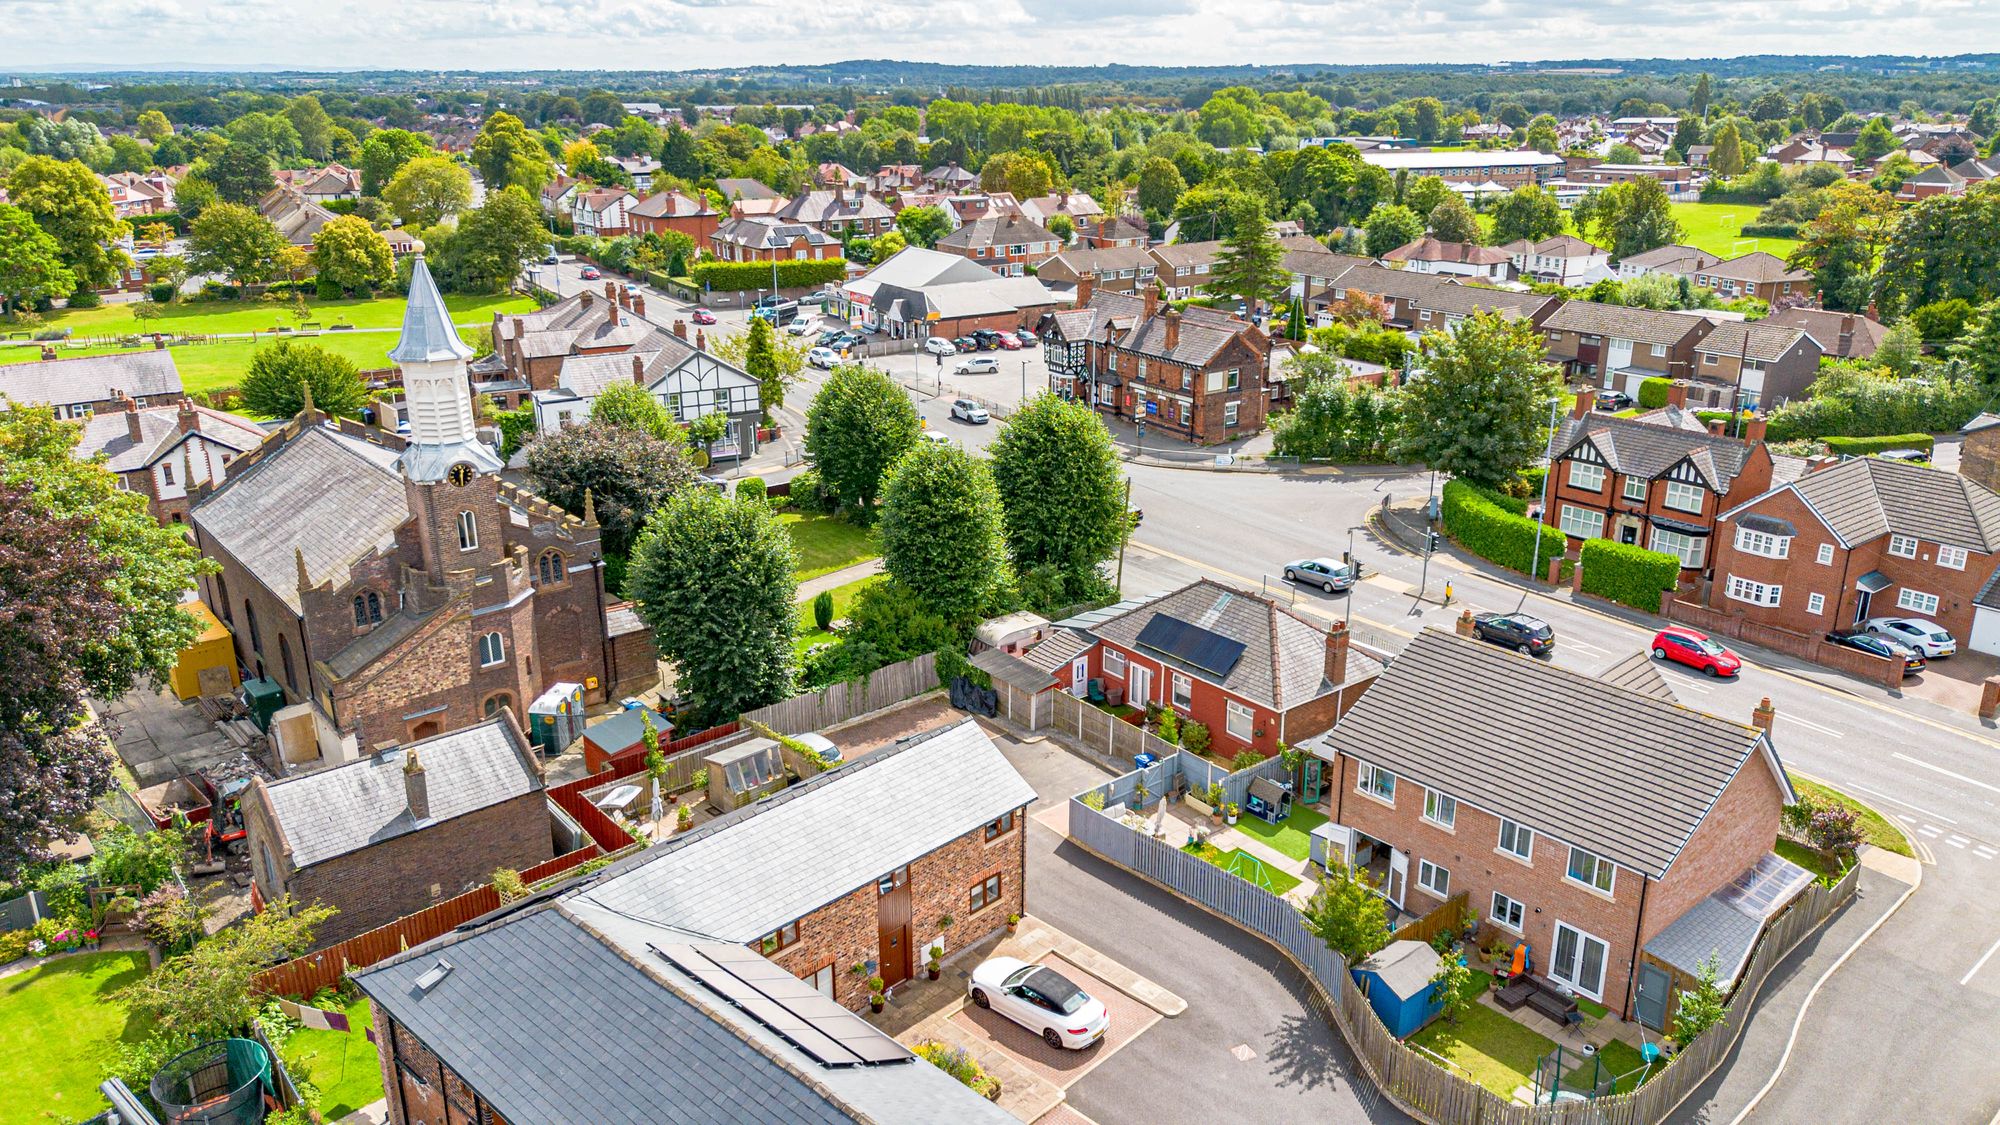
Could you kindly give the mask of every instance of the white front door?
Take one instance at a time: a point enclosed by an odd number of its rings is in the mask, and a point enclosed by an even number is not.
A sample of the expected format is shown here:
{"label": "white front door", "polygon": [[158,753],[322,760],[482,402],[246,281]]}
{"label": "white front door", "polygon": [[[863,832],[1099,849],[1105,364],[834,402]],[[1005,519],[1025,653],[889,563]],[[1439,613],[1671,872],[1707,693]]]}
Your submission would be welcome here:
{"label": "white front door", "polygon": [[1385,897],[1400,910],[1404,904],[1405,892],[1409,863],[1407,853],[1391,847],[1389,862],[1389,874]]}
{"label": "white front door", "polygon": [[1555,928],[1554,951],[1550,961],[1549,975],[1553,979],[1564,983],[1595,1000],[1601,1000],[1604,968],[1608,957],[1608,944],[1601,939],[1559,921]]}
{"label": "white front door", "polygon": [[1087,693],[1088,677],[1088,657],[1076,659],[1072,665],[1072,694],[1079,698],[1085,697]]}
{"label": "white front door", "polygon": [[1152,669],[1133,664],[1129,670],[1130,695],[1127,700],[1128,705],[1142,708],[1152,700],[1151,689]]}

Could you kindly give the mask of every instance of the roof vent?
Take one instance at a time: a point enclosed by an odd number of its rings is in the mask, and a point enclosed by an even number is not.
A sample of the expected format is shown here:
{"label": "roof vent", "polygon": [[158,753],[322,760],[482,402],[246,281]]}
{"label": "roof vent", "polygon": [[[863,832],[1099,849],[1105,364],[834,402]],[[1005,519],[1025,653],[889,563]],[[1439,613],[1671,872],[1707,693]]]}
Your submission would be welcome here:
{"label": "roof vent", "polygon": [[427,994],[446,978],[453,971],[454,965],[440,958],[433,967],[416,979],[413,986],[419,994]]}

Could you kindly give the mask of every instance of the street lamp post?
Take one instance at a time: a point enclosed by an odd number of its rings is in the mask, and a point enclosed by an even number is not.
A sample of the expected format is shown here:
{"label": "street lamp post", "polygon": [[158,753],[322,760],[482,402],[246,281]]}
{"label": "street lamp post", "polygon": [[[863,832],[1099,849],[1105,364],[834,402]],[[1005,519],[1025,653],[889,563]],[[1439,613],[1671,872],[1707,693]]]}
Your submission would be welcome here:
{"label": "street lamp post", "polygon": [[[1539,568],[1541,560],[1539,552],[1541,540],[1548,512],[1548,494],[1553,475],[1553,462],[1549,461],[1549,471],[1545,475],[1540,518],[1536,520],[1537,530],[1534,551],[1531,557],[1531,564]],[[1550,447],[1548,452],[1552,455],[1562,396],[1558,395],[1551,403],[1550,426]]]}

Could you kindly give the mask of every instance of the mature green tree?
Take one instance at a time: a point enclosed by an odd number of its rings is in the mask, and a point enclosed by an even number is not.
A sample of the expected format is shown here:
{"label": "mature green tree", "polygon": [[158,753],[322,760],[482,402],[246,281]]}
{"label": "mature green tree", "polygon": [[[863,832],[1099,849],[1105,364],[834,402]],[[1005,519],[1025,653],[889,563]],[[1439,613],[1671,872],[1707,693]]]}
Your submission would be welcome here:
{"label": "mature green tree", "polygon": [[1457,194],[1439,176],[1425,175],[1408,182],[1404,187],[1401,203],[1420,217],[1426,216],[1439,205]]}
{"label": "mature green tree", "polygon": [[1350,383],[1351,369],[1336,353],[1324,352],[1298,354],[1285,362],[1293,408],[1276,416],[1271,424],[1279,454],[1340,462],[1382,462],[1394,455],[1399,437],[1400,392]]}
{"label": "mature green tree", "polygon": [[1560,146],[1559,135],[1553,122],[1539,120],[1527,129],[1525,141],[1527,147],[1543,153],[1555,153]]}
{"label": "mature green tree", "polygon": [[256,150],[276,165],[290,167],[303,156],[303,146],[297,131],[285,115],[252,111],[236,118],[223,130],[232,146],[240,146]]}
{"label": "mature green tree", "polygon": [[1300,912],[1302,924],[1350,965],[1357,964],[1385,946],[1391,936],[1383,899],[1366,872],[1336,863],[1319,882],[1319,888]]}
{"label": "mature green tree", "polygon": [[1429,212],[1429,231],[1434,237],[1447,242],[1478,244],[1481,240],[1481,232],[1477,216],[1463,199],[1454,194],[1440,203]]}
{"label": "mature green tree", "polygon": [[1694,115],[1705,118],[1712,98],[1713,79],[1708,73],[1704,72],[1698,75],[1691,92],[1689,106]]}
{"label": "mature green tree", "polygon": [[101,159],[106,147],[100,130],[89,121],[73,118],[59,122],[47,117],[32,114],[18,125],[18,134],[24,148],[29,154],[49,156],[59,160],[74,160],[89,164]]}
{"label": "mature green tree", "polygon": [[157,143],[174,133],[172,125],[163,113],[157,109],[148,109],[141,112],[135,120],[135,130],[137,135],[149,143]]}
{"label": "mature green tree", "polygon": [[1886,117],[1878,116],[1869,120],[1858,133],[1855,141],[1848,149],[1849,155],[1859,162],[1873,162],[1898,147],[1895,136],[1890,128]]}
{"label": "mature green tree", "polygon": [[637,383],[617,382],[602,390],[592,403],[589,419],[593,425],[620,426],[636,430],[656,439],[685,445],[685,437],[679,425],[656,396]]}
{"label": "mature green tree", "polygon": [[675,495],[647,526],[634,551],[623,593],[636,602],[638,615],[652,630],[659,653],[678,667],[679,682],[693,696],[698,722],[719,722],[787,697],[792,691],[792,648],[796,627],[796,553],[791,539],[769,504],[726,497],[704,488],[687,488]]}
{"label": "mature green tree", "polygon": [[76,277],[64,262],[60,244],[36,223],[28,212],[16,206],[0,203],[0,315],[10,314],[18,309],[31,309],[40,301],[67,295],[76,289]]}
{"label": "mature green tree", "polygon": [[1915,329],[1922,343],[1935,349],[1943,349],[1962,336],[1976,315],[1977,309],[1970,301],[1960,296],[1930,302],[1911,310],[1899,323],[1908,323]]}
{"label": "mature green tree", "polygon": [[1509,321],[1490,313],[1481,313],[1460,322],[1452,331],[1425,334],[1422,378],[1412,380],[1402,391],[1404,444],[1409,454],[1435,470],[1488,487],[1496,487],[1542,454],[1549,406],[1559,389],[1556,369],[1547,363],[1545,343],[1531,323]]}
{"label": "mature green tree", "polygon": [[676,124],[670,124],[666,130],[658,157],[662,166],[661,171],[666,175],[690,182],[700,179],[705,175],[705,169],[699,154],[697,140],[692,132]]}
{"label": "mature green tree", "polygon": [[1424,232],[1424,221],[1408,208],[1397,204],[1378,205],[1364,223],[1366,247],[1369,256],[1378,258],[1399,247],[1421,238]]}
{"label": "mature green tree", "polygon": [[987,606],[1005,571],[1000,499],[987,466],[957,446],[921,442],[893,464],[884,478],[881,529],[883,561],[888,574],[935,612],[951,621],[967,622]]}
{"label": "mature green tree", "polygon": [[1912,318],[1905,318],[1887,329],[1871,360],[1897,376],[1912,375],[1924,361],[1923,339]]}
{"label": "mature green tree", "polygon": [[1704,1032],[1722,1021],[1727,1013],[1727,995],[1718,980],[1718,958],[1713,953],[1698,965],[1694,990],[1680,992],[1674,1025],[1671,1034],[1677,1046],[1684,1049],[1690,1045]]}
{"label": "mature green tree", "polygon": [[1963,334],[1951,344],[1946,353],[1953,366],[1964,373],[1990,386],[2000,387],[2000,299],[1986,301],[1967,325]]}
{"label": "mature green tree", "polygon": [[11,204],[27,212],[60,246],[62,263],[74,276],[78,293],[109,286],[128,259],[111,244],[130,229],[116,217],[107,189],[87,167],[77,161],[61,161],[45,156],[30,156],[8,176],[7,188]]}
{"label": "mature green tree", "polygon": [[1749,167],[1751,155],[1747,150],[1739,129],[1734,121],[1726,121],[1712,135],[1710,143],[1713,147],[1709,157],[1709,168],[1716,175],[1727,178],[1740,175]]}
{"label": "mature green tree", "polygon": [[998,153],[987,158],[981,169],[981,187],[988,192],[1011,192],[1018,199],[1024,201],[1050,194],[1059,178],[1059,171],[1046,152],[1023,149],[1018,151]]}
{"label": "mature green tree", "polygon": [[526,468],[539,493],[573,515],[584,512],[586,492],[591,496],[602,532],[603,548],[608,555],[627,555],[649,519],[692,482],[695,473],[684,439],[677,435],[656,436],[645,428],[616,424],[597,424],[594,414],[592,424],[566,427],[536,440],[527,449]]}
{"label": "mature green tree", "polygon": [[368,388],[350,359],[314,344],[291,340],[281,340],[255,350],[241,382],[244,407],[252,413],[277,419],[293,418],[303,407],[305,387],[310,386],[315,409],[334,416],[358,418],[369,400]]}
{"label": "mature green tree", "polygon": [[843,506],[853,509],[864,520],[870,518],[887,468],[920,440],[921,429],[917,415],[905,392],[879,370],[855,366],[834,369],[808,411],[806,456],[819,472],[822,482]]}
{"label": "mature green tree", "polygon": [[1599,245],[1609,245],[1612,259],[1618,260],[1678,241],[1683,232],[1671,209],[1671,203],[1662,184],[1650,177],[1614,185],[1587,197],[1576,206],[1573,216],[1579,230],[1592,229]]}
{"label": "mature green tree", "polygon": [[[1942,300],[1958,298],[1977,305],[2000,294],[2000,184],[1979,184],[1958,195],[1935,195],[1906,208],[1895,222],[1877,270],[1877,301],[1891,318]],[[1937,339],[1927,332],[1926,340]]]}
{"label": "mature green tree", "polygon": [[903,208],[896,216],[896,229],[902,232],[909,244],[928,249],[933,247],[937,240],[951,231],[950,221],[941,207],[933,205],[921,205]]}
{"label": "mature green tree", "polygon": [[368,291],[387,285],[394,279],[395,270],[392,251],[385,239],[367,220],[354,215],[343,215],[328,222],[316,233],[312,259],[320,281],[350,292]]}
{"label": "mature green tree", "polygon": [[1685,163],[1688,158],[1688,149],[1704,143],[1703,138],[1704,132],[1700,119],[1690,114],[1683,114],[1678,120],[1669,150],[1669,161],[1677,163]]}
{"label": "mature green tree", "polygon": [[191,267],[199,273],[223,273],[239,284],[252,284],[271,280],[278,268],[280,253],[289,245],[272,223],[253,208],[236,203],[218,203],[204,211],[189,229],[188,256]]}
{"label": "mature green tree", "polygon": [[362,146],[359,161],[362,178],[363,195],[379,196],[403,165],[431,151],[428,138],[421,134],[398,128],[387,128],[371,132]]}
{"label": "mature green tree", "polygon": [[149,148],[132,137],[120,135],[113,138],[105,149],[102,158],[92,166],[97,170],[106,174],[121,172],[143,172],[152,167],[154,162]]}
{"label": "mature green tree", "polygon": [[1619,142],[1611,145],[1606,154],[1606,162],[1612,164],[1638,164],[1644,161],[1643,153],[1635,146],[1628,143]]}
{"label": "mature green tree", "polygon": [[253,145],[232,142],[206,160],[198,175],[213,185],[217,199],[224,202],[253,206],[274,188],[273,162],[267,153]]}
{"label": "mature green tree", "polygon": [[462,291],[493,292],[511,284],[527,261],[540,254],[548,238],[539,207],[524,189],[514,186],[498,192],[489,192],[485,204],[464,214],[444,247],[448,274],[454,286]]}
{"label": "mature green tree", "polygon": [[325,161],[331,158],[334,123],[315,95],[305,94],[290,99],[285,108],[285,117],[292,125],[299,138],[301,150],[306,158],[313,161]]}
{"label": "mature green tree", "polygon": [[1074,221],[1068,214],[1058,213],[1049,218],[1046,228],[1066,245],[1072,241],[1075,236],[1076,228]]}
{"label": "mature green tree", "polygon": [[520,187],[531,196],[553,177],[555,172],[553,158],[518,116],[499,110],[488,117],[474,141],[471,154],[472,163],[480,172],[489,193],[511,186]]}
{"label": "mature green tree", "polygon": [[1411,132],[1420,144],[1428,145],[1435,143],[1442,137],[1444,130],[1444,107],[1441,101],[1435,97],[1424,96],[1410,99],[1404,104],[1410,113],[1404,119],[1408,121]]}
{"label": "mature green tree", "polygon": [[1188,186],[1178,167],[1171,161],[1162,157],[1150,157],[1142,164],[1137,175],[1137,202],[1142,212],[1149,215],[1165,216],[1173,213],[1180,198]]}
{"label": "mature green tree", "polygon": [[115,994],[135,1019],[188,1041],[238,1034],[266,1003],[266,993],[254,983],[258,974],[272,965],[312,949],[314,931],[337,911],[320,903],[299,904],[287,896],[172,958]]}
{"label": "mature green tree", "polygon": [[776,333],[769,320],[758,318],[751,321],[747,332],[743,363],[743,370],[758,381],[762,408],[767,416],[782,406],[785,392],[785,381],[777,358],[775,345]]}
{"label": "mature green tree", "polygon": [[761,406],[767,415],[783,404],[788,387],[797,382],[806,365],[807,342],[766,329],[758,345],[754,372],[751,346],[756,325],[753,321],[752,330],[709,340],[709,349],[712,354],[758,377],[760,384]]}
{"label": "mature green tree", "polygon": [[1894,196],[1903,184],[1920,170],[1913,158],[1906,152],[1899,150],[1880,160],[1871,170],[1873,174],[1867,182],[1870,187],[1886,196]]}
{"label": "mature green tree", "polygon": [[1121,463],[1109,433],[1095,410],[1084,404],[1044,393],[1021,405],[989,448],[992,475],[1002,506],[1008,552],[1017,572],[1024,574],[1041,567],[1054,567],[1071,593],[1080,593],[1095,576],[1099,566],[1114,555],[1129,531]]}
{"label": "mature green tree", "polygon": [[1899,211],[1894,200],[1865,185],[1844,181],[1823,190],[1822,210],[1801,230],[1802,240],[1788,261],[1793,268],[1809,270],[1826,308],[1860,311],[1873,299],[1873,266],[1887,241]]}
{"label": "mature green tree", "polygon": [[405,163],[383,190],[382,197],[407,225],[426,228],[436,225],[470,207],[473,197],[471,175],[463,166],[445,156],[421,156]]}
{"label": "mature green tree", "polygon": [[1272,234],[1261,200],[1243,193],[1231,205],[1231,228],[1216,253],[1209,284],[1212,292],[1238,294],[1246,301],[1250,313],[1254,316],[1262,305],[1289,284],[1289,275],[1283,268],[1285,249]]}
{"label": "mature green tree", "polygon": [[196,218],[208,207],[219,201],[219,195],[215,187],[204,175],[192,172],[177,183],[175,190],[176,208],[184,219],[191,221]]}
{"label": "mature green tree", "polygon": [[1213,184],[1193,187],[1181,195],[1174,208],[1173,219],[1180,224],[1179,241],[1188,242],[1221,239],[1233,231],[1233,214],[1237,201],[1245,194],[1231,187]]}
{"label": "mature green tree", "polygon": [[1537,242],[1563,234],[1567,228],[1567,218],[1560,204],[1552,193],[1538,185],[1528,184],[1520,186],[1498,200],[1492,208],[1494,245],[1503,245],[1518,240]]}

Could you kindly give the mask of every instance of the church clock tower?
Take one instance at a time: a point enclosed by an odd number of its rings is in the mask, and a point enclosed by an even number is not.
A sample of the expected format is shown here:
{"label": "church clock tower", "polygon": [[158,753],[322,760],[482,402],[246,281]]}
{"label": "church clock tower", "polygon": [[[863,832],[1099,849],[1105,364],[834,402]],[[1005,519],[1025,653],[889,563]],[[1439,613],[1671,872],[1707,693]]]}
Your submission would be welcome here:
{"label": "church clock tower", "polygon": [[502,557],[505,549],[497,492],[501,461],[490,447],[478,440],[467,365],[474,352],[457,336],[449,312],[422,256],[416,257],[401,334],[389,357],[402,371],[409,439],[400,461],[413,512],[420,522],[426,567],[437,581],[448,571],[483,567]]}

